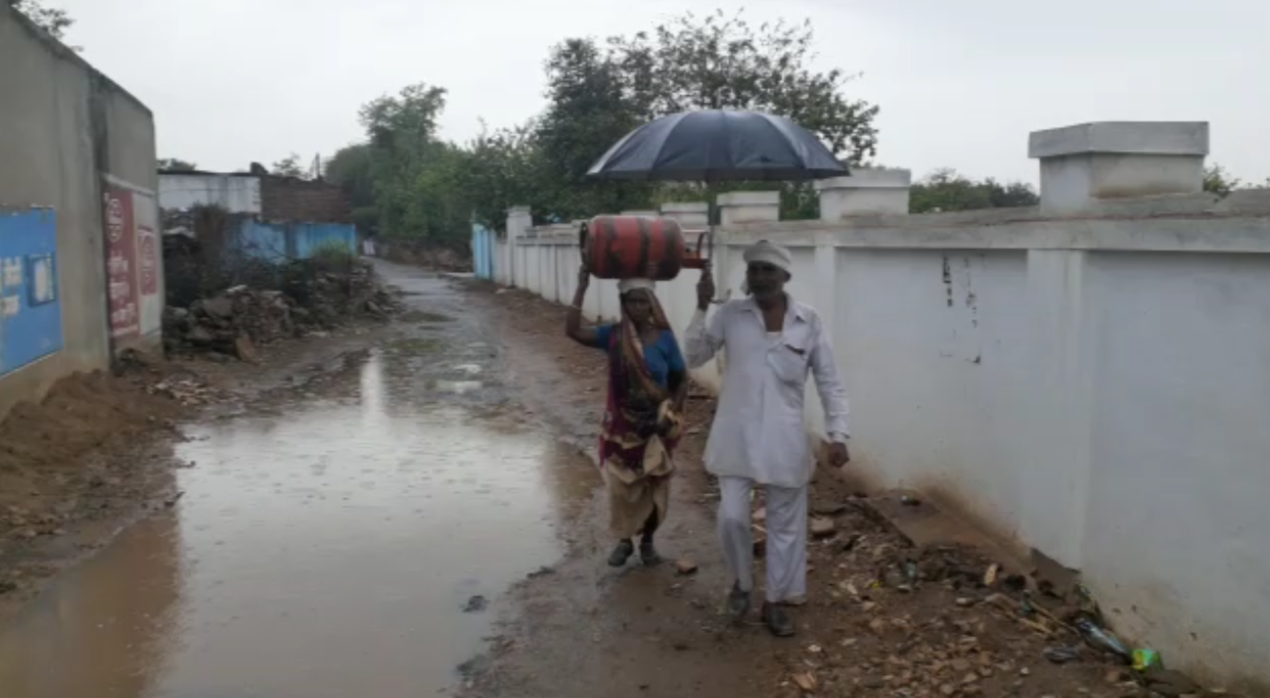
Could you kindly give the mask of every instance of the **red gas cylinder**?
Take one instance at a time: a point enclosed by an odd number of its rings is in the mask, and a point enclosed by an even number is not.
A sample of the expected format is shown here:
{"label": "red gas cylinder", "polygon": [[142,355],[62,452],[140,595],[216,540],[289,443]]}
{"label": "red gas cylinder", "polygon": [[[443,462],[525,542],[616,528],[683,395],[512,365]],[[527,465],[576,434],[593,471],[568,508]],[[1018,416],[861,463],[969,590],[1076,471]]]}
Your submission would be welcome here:
{"label": "red gas cylinder", "polygon": [[687,252],[683,232],[676,219],[623,215],[596,216],[581,227],[579,243],[582,259],[594,276],[603,279],[647,278],[662,281],[674,279],[683,268],[704,268],[704,261],[698,253]]}

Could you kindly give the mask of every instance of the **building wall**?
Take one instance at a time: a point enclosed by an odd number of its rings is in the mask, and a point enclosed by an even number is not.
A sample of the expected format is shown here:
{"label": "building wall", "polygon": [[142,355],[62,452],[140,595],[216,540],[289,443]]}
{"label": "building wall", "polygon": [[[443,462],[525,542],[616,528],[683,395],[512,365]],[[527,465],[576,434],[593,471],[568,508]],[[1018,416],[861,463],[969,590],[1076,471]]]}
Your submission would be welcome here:
{"label": "building wall", "polygon": [[[1068,219],[1044,217],[1035,209],[915,216],[868,216],[840,221],[755,223],[716,229],[715,276],[721,292],[740,298],[741,249],[759,239],[775,239],[792,249],[794,272],[790,293],[820,310],[830,331],[852,404],[853,468],[878,486],[917,486],[1025,548],[1036,548],[1081,573],[1119,632],[1136,645],[1160,649],[1169,663],[1217,686],[1265,686],[1270,680],[1263,659],[1270,632],[1270,512],[1259,500],[1270,488],[1270,389],[1270,191],[1248,191],[1220,200],[1203,194],[1125,201]],[[542,227],[509,237],[497,252],[510,257],[516,285],[555,300],[571,300],[579,265],[575,235]],[[695,306],[696,271],[658,286],[658,295],[677,330],[683,332]],[[619,312],[614,281],[594,281],[583,307],[589,320],[613,320]],[[819,431],[823,419],[809,387],[808,426]],[[696,377],[717,388],[719,374],[709,367]]]}
{"label": "building wall", "polygon": [[262,212],[260,178],[256,177],[221,174],[191,174],[166,173],[158,175],[160,206],[163,210],[186,210],[197,205],[218,205],[231,213],[257,215]]}
{"label": "building wall", "polygon": [[338,186],[322,181],[309,181],[286,177],[264,176],[260,178],[261,214],[265,221],[278,221],[352,223],[352,208],[347,194]]}
{"label": "building wall", "polygon": [[56,217],[53,211],[45,209],[0,212],[0,377],[58,352],[63,346],[60,302],[57,296],[56,267]]}
{"label": "building wall", "polygon": [[479,278],[490,280],[494,280],[494,270],[496,265],[495,252],[495,242],[497,238],[495,232],[478,223],[473,223],[472,248],[474,273]]}
{"label": "building wall", "polygon": [[[5,4],[0,3],[0,92],[0,186],[0,207],[10,214],[39,209],[51,212],[56,228],[56,273],[63,342],[61,350],[0,377],[0,417],[20,400],[40,398],[54,381],[73,372],[104,368],[109,364],[111,347],[107,327],[106,241],[103,220],[103,176],[152,193],[157,186],[153,118],[145,106],[60,44],[44,35]],[[137,338],[148,346],[158,345],[158,326]]]}
{"label": "building wall", "polygon": [[358,256],[356,227],[348,223],[265,223],[245,218],[239,233],[241,248],[248,256],[276,263],[283,263],[290,260],[310,258],[319,250],[332,246],[347,250],[350,255]]}

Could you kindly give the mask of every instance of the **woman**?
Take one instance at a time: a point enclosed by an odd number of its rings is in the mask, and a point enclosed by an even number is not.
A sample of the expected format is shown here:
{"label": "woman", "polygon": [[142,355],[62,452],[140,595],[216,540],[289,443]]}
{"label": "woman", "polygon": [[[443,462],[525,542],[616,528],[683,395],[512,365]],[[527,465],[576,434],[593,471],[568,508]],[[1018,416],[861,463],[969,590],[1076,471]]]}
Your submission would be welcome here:
{"label": "woman", "polygon": [[681,414],[688,387],[686,366],[674,335],[655,296],[653,281],[642,279],[620,281],[621,321],[615,324],[592,327],[582,325],[582,304],[592,275],[584,265],[579,274],[578,287],[567,317],[566,334],[578,343],[608,352],[609,362],[609,386],[600,447],[600,463],[609,492],[611,529],[619,541],[609,558],[610,566],[623,567],[635,551],[634,536],[640,535],[639,552],[644,565],[656,564],[660,559],[654,547],[654,534],[665,518],[669,500],[669,485],[673,468],[672,453],[682,432]]}

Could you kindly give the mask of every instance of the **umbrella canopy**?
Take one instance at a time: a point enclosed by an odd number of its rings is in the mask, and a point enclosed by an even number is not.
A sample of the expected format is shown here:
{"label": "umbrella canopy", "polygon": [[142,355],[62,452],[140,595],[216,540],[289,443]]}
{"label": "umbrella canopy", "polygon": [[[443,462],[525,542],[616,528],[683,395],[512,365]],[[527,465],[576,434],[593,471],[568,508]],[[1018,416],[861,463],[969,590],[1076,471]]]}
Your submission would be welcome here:
{"label": "umbrella canopy", "polygon": [[591,167],[588,176],[604,179],[678,181],[808,180],[848,175],[848,171],[821,142],[816,136],[786,118],[758,112],[744,111],[704,110],[675,114],[659,118],[631,132],[616,144]]}

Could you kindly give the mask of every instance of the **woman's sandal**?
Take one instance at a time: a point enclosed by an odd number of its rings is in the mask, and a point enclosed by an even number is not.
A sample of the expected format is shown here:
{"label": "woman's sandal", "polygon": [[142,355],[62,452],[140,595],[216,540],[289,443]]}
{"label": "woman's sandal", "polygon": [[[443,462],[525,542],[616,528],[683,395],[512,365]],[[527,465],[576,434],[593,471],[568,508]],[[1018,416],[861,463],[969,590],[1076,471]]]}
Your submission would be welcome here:
{"label": "woman's sandal", "polygon": [[660,563],[663,559],[656,551],[651,541],[641,541],[640,548],[640,554],[641,562],[646,566],[652,566]]}
{"label": "woman's sandal", "polygon": [[608,564],[613,567],[620,567],[624,566],[635,551],[635,546],[630,540],[621,540],[612,552],[608,560]]}

